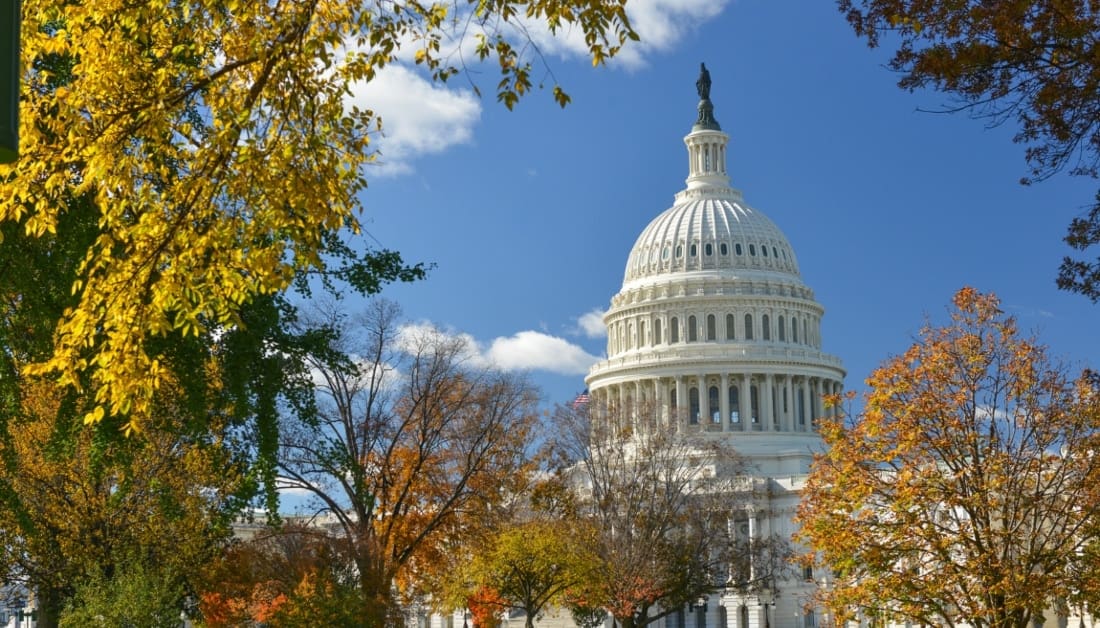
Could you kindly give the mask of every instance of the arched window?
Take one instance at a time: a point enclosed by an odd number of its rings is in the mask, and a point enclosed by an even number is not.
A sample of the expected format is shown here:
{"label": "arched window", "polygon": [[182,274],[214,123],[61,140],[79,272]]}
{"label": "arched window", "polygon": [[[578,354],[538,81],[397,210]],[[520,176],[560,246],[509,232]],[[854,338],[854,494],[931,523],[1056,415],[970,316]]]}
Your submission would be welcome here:
{"label": "arched window", "polygon": [[807,319],[803,319],[803,339],[804,343],[809,344],[811,343],[810,337],[808,333]]}
{"label": "arched window", "polygon": [[749,252],[751,256],[755,256],[756,254],[756,249],[754,244],[749,244]]}
{"label": "arched window", "polygon": [[687,337],[688,341],[691,342],[697,341],[697,323],[695,315],[690,315],[688,320]]}
{"label": "arched window", "polygon": [[679,342],[679,329],[677,316],[670,319],[669,330],[670,343],[675,343]]}
{"label": "arched window", "polygon": [[733,314],[726,314],[726,339],[731,340],[735,339],[735,318]]}
{"label": "arched window", "polygon": [[729,411],[730,415],[729,417],[730,423],[739,423],[739,397],[737,385],[731,385],[728,390]]}
{"label": "arched window", "polygon": [[674,383],[670,388],[669,394],[670,406],[672,409],[676,409],[678,406],[677,392],[677,388]]}
{"label": "arched window", "polygon": [[758,386],[750,386],[751,402],[751,422],[754,424],[760,424],[760,419],[758,391]]}
{"label": "arched window", "polygon": [[728,245],[725,243],[721,243],[720,246],[720,254],[724,256],[728,255]]}
{"label": "arched window", "polygon": [[661,333],[661,320],[657,318],[654,322],[654,344],[659,344],[662,342]]}
{"label": "arched window", "polygon": [[791,322],[792,342],[797,343],[799,342],[798,337],[798,326],[796,317],[792,317]]}
{"label": "arched window", "polygon": [[739,243],[735,243],[735,251],[736,255],[742,255],[743,253],[742,245]]}
{"label": "arched window", "polygon": [[697,256],[697,244],[693,243],[690,246],[690,256],[693,257]]}
{"label": "arched window", "polygon": [[700,406],[699,388],[695,387],[691,387],[689,390],[689,420],[691,424],[699,424]]}
{"label": "arched window", "polygon": [[704,252],[706,256],[712,256],[713,252],[713,245],[710,243],[706,243],[704,246]]}
{"label": "arched window", "polygon": [[769,315],[765,314],[762,317],[762,339],[766,341],[771,340],[770,333],[770,324]]}
{"label": "arched window", "polygon": [[744,333],[745,339],[749,340],[753,340],[753,322],[751,314],[745,314],[744,319],[744,323],[745,329]]}
{"label": "arched window", "polygon": [[786,339],[785,321],[783,316],[781,314],[778,318],[778,333],[779,341],[785,341]]}
{"label": "arched window", "polygon": [[638,347],[641,348],[647,346],[647,343],[645,335],[645,320],[639,321],[638,334]]}
{"label": "arched window", "polygon": [[710,386],[708,390],[708,403],[710,418],[712,423],[720,423],[721,419],[719,401],[719,390],[717,386]]}
{"label": "arched window", "polygon": [[633,323],[630,323],[627,330],[626,343],[626,349],[633,349],[635,341],[634,332],[634,327]]}
{"label": "arched window", "polygon": [[676,248],[675,253],[675,257],[677,258],[681,258],[683,254],[683,249],[682,245],[677,245]]}
{"label": "arched window", "polygon": [[707,341],[714,341],[716,338],[716,317],[712,314],[707,315]]}

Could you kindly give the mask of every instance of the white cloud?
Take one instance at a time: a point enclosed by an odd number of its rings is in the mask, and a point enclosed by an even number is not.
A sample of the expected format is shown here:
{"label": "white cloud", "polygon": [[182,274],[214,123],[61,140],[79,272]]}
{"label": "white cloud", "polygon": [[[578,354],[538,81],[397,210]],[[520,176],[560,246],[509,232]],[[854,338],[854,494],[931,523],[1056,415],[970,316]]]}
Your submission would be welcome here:
{"label": "white cloud", "polygon": [[505,370],[541,370],[566,375],[584,375],[599,358],[587,353],[584,349],[561,338],[535,331],[523,331],[509,337],[499,337],[492,341],[487,356],[492,363]]}
{"label": "white cloud", "polygon": [[[691,34],[703,23],[719,15],[727,4],[729,0],[632,0],[627,6],[628,17],[632,26],[639,36],[640,41],[628,43],[610,63],[621,63],[629,69],[644,66],[648,55],[669,50],[674,47],[686,36]],[[526,31],[544,55],[587,57],[589,53],[580,28],[559,31],[556,35],[552,35],[543,23],[529,22],[524,24]]]}
{"label": "white cloud", "polygon": [[353,90],[351,101],[360,108],[374,110],[382,119],[382,137],[376,139],[381,167],[370,174],[385,175],[405,174],[412,171],[411,161],[419,156],[440,153],[456,145],[468,143],[473,139],[473,130],[481,117],[481,102],[470,90],[452,89],[440,84],[434,84],[426,77],[403,65],[393,64],[384,68],[370,82],[357,84]]}
{"label": "white cloud", "polygon": [[505,371],[544,371],[565,375],[585,374],[600,358],[587,353],[584,349],[562,338],[538,331],[528,330],[505,337],[498,337],[486,344],[479,342],[469,334],[440,329],[429,322],[422,322],[404,326],[399,333],[399,345],[410,349],[418,338],[423,338],[423,334],[434,335],[444,339],[452,338],[461,340],[467,348],[466,360],[473,366],[492,366]]}
{"label": "white cloud", "polygon": [[599,308],[596,308],[580,316],[577,320],[580,331],[588,338],[597,338],[606,337],[607,329],[603,321],[604,311]]}

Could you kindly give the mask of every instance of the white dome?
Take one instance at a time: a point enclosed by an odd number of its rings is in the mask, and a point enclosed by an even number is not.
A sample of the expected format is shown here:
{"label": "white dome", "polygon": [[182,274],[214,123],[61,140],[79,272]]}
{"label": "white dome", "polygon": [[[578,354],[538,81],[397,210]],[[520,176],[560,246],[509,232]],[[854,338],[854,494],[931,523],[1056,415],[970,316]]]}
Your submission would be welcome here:
{"label": "white dome", "polygon": [[727,194],[709,194],[704,197],[681,201],[654,219],[639,236],[630,253],[624,279],[624,289],[651,280],[667,280],[669,274],[696,271],[707,271],[719,275],[738,275],[748,271],[779,274],[801,281],[794,251],[782,232],[766,215],[742,202],[739,192],[727,188]]}

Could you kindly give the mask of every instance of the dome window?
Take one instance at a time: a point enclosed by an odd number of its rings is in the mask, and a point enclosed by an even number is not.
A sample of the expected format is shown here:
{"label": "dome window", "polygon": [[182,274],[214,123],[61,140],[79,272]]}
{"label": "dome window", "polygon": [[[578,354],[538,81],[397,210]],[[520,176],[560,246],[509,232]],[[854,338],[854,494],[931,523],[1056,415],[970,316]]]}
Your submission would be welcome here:
{"label": "dome window", "polygon": [[691,257],[696,257],[697,255],[697,244],[693,243],[694,244],[691,244],[689,249],[689,253]]}
{"label": "dome window", "polygon": [[726,314],[726,340],[735,340],[735,318],[733,314]]}
{"label": "dome window", "polygon": [[694,342],[698,340],[697,333],[697,321],[695,316],[691,315],[688,319],[687,338],[689,342]]}
{"label": "dome window", "polygon": [[788,261],[786,260],[788,259],[786,249],[782,250],[782,254],[784,261]]}
{"label": "dome window", "polygon": [[777,248],[773,246],[772,248],[773,256],[774,257],[778,259],[779,257],[778,249]]}
{"label": "dome window", "polygon": [[743,251],[742,246],[740,243],[736,243],[735,246],[735,254],[739,256],[743,254]]}
{"label": "dome window", "polygon": [[744,319],[745,332],[744,335],[746,340],[753,340],[753,320],[751,314],[745,314]]}
{"label": "dome window", "polygon": [[689,390],[689,419],[691,424],[699,424],[700,406],[699,389],[696,387],[691,387]]}
{"label": "dome window", "polygon": [[707,315],[707,327],[706,338],[708,341],[712,341],[716,340],[716,317],[712,314]]}
{"label": "dome window", "polygon": [[777,325],[778,333],[778,337],[779,341],[784,342],[786,341],[786,337],[785,324],[784,316],[780,315],[778,318],[778,327]]}
{"label": "dome window", "polygon": [[762,246],[761,248],[763,256],[766,257],[768,257],[768,249],[766,246]]}
{"label": "dome window", "polygon": [[678,319],[674,317],[670,319],[669,330],[669,343],[675,343],[679,342],[679,332]]}
{"label": "dome window", "polygon": [[662,253],[662,259],[666,260],[669,258],[670,252],[670,248],[667,246],[665,246]]}
{"label": "dome window", "polygon": [[762,336],[763,340],[767,341],[771,340],[770,325],[770,320],[768,315],[764,314],[762,317]]}
{"label": "dome window", "polygon": [[799,342],[798,337],[798,326],[796,318],[792,317],[791,322],[792,342],[797,343]]}
{"label": "dome window", "polygon": [[661,320],[657,318],[654,322],[654,344],[659,344],[662,342],[661,325]]}
{"label": "dome window", "polygon": [[720,253],[723,257],[724,256],[728,255],[728,245],[725,243],[721,243],[720,246]]}
{"label": "dome window", "polygon": [[683,255],[683,249],[682,245],[677,245],[675,253],[675,257],[678,259],[682,257]]}
{"label": "dome window", "polygon": [[749,244],[749,252],[751,256],[756,256],[756,249],[754,244]]}
{"label": "dome window", "polygon": [[713,252],[713,248],[712,244],[708,243],[704,245],[704,252],[707,257],[712,256]]}

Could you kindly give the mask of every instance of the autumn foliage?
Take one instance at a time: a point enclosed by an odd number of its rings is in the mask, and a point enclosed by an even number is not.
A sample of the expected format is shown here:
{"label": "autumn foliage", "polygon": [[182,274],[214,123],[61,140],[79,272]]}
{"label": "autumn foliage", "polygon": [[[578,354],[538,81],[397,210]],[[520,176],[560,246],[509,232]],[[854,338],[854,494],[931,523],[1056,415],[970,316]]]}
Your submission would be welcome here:
{"label": "autumn foliage", "polygon": [[[63,281],[77,298],[56,324],[52,354],[31,370],[58,377],[63,384],[92,390],[97,404],[86,416],[92,423],[110,415],[132,417],[132,427],[140,427],[149,415],[154,392],[170,373],[151,348],[163,336],[192,336],[239,324],[242,305],[259,296],[283,292],[300,274],[325,267],[325,253],[339,237],[358,231],[359,193],[366,183],[364,166],[375,158],[370,136],[382,127],[376,112],[351,105],[350,92],[404,54],[438,81],[464,70],[451,63],[451,48],[470,36],[476,60],[499,60],[498,98],[509,107],[532,88],[531,63],[522,46],[526,25],[538,21],[556,32],[575,27],[584,34],[593,63],[600,63],[636,36],[627,21],[623,1],[591,2],[572,1],[423,3],[314,0],[297,2],[145,1],[23,1],[19,163],[0,166],[0,220],[18,224],[26,238],[57,235],[75,199],[86,199],[99,230],[82,248],[80,269]],[[368,285],[392,278],[404,265],[363,266]],[[564,105],[570,98],[556,85],[553,96]],[[388,261],[385,250],[367,262]]]}
{"label": "autumn foliage", "polygon": [[950,323],[940,328],[927,323],[910,349],[884,363],[868,378],[863,410],[856,416],[823,419],[820,430],[828,448],[814,462],[798,515],[802,539],[814,552],[805,559],[820,562],[830,576],[818,597],[838,620],[871,617],[929,625],[1024,628],[1049,608],[1084,608],[1094,602],[1096,567],[1090,556],[1100,541],[1096,522],[1100,507],[1100,380],[1088,370],[1075,378],[1049,360],[1042,345],[1020,334],[1014,319],[1001,313],[996,297],[966,288],[956,293]]}

